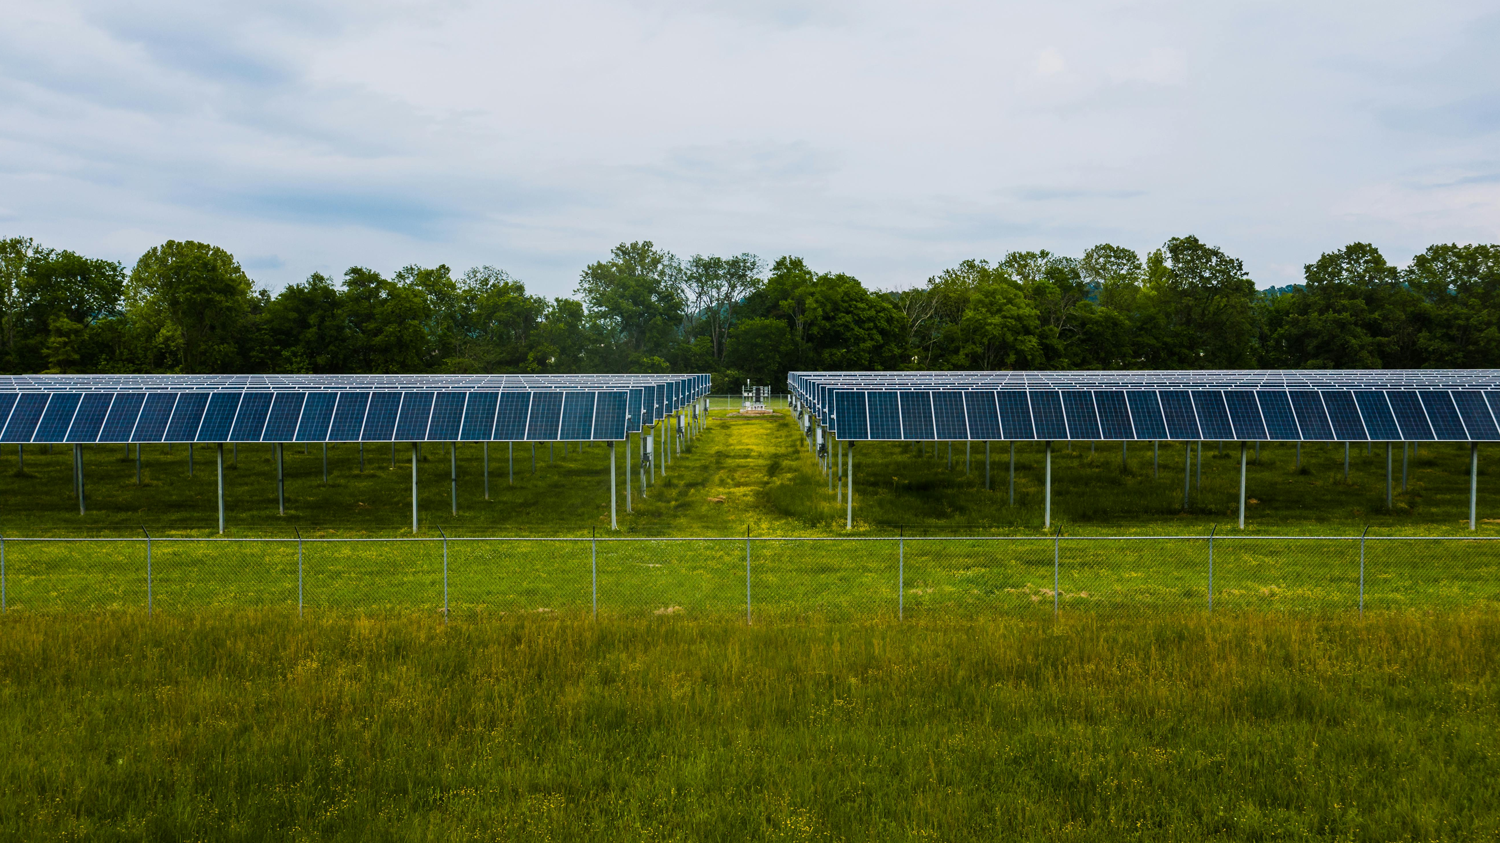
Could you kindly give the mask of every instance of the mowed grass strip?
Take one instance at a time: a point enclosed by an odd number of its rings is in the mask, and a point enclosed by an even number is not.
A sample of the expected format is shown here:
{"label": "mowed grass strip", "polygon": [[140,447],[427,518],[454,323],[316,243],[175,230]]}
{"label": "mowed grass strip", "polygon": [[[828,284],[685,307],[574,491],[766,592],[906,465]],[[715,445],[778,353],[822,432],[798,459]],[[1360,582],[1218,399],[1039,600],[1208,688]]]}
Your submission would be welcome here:
{"label": "mowed grass strip", "polygon": [[1491,614],[1399,615],[1331,621],[1248,615],[1127,620],[817,623],[759,626],[662,616],[597,624],[574,613],[534,613],[487,625],[379,618],[303,620],[279,612],[0,618],[1,835],[11,839],[420,840],[452,839],[697,840],[1493,839],[1500,831],[1500,751],[1493,740],[1500,711],[1500,622]]}

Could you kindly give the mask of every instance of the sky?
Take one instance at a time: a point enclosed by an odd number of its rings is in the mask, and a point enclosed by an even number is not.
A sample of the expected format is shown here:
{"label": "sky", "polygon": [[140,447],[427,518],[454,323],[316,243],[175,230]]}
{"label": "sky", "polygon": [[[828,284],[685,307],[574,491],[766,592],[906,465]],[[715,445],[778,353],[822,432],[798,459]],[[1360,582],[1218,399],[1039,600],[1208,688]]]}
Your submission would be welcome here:
{"label": "sky", "polygon": [[648,240],[677,254],[801,255],[816,270],[847,272],[878,289],[908,288],[963,260],[1037,249],[1073,255],[1104,241],[1144,252],[1191,233],[1241,259],[1260,287],[1300,282],[1303,265],[1352,241],[1372,242],[1399,264],[1434,242],[1500,242],[1500,7],[1491,2],[845,2],[841,0],[557,0],[509,2],[92,2],[8,0],[0,29],[0,237],[31,236],[44,245],[130,263],[166,239],[207,241],[231,251],[257,283],[273,291],[318,272],[337,276],[354,264],[389,273],[405,265],[500,266],[542,295],[571,295],[582,269],[622,241]]}

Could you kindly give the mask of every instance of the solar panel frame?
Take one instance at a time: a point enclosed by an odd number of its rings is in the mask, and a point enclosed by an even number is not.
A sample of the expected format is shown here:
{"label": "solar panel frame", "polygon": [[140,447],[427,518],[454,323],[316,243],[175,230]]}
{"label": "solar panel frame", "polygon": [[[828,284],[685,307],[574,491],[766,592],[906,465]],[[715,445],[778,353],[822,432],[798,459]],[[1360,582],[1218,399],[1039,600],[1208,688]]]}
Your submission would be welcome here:
{"label": "solar panel frame", "polygon": [[866,393],[869,428],[869,439],[874,440],[903,441],[898,393],[889,391],[871,391]]}
{"label": "solar panel frame", "polygon": [[1031,407],[1035,438],[1041,440],[1066,440],[1070,438],[1059,390],[1027,390]]}
{"label": "solar panel frame", "polygon": [[1002,428],[995,393],[991,391],[966,391],[962,392],[969,439],[983,441],[1002,439]]}
{"label": "solar panel frame", "polygon": [[361,437],[362,441],[373,442],[396,441],[395,434],[400,415],[400,409],[405,400],[405,392],[377,391],[370,394]]}
{"label": "solar panel frame", "polygon": [[868,440],[870,436],[865,393],[841,390],[834,393],[833,399],[835,408],[834,418],[836,435],[842,440],[855,441]]}
{"label": "solar panel frame", "polygon": [[98,439],[116,395],[111,393],[92,392],[84,395],[68,431],[66,441],[74,443],[95,443]]}
{"label": "solar panel frame", "polygon": [[328,441],[339,442],[362,441],[365,419],[370,403],[371,393],[362,391],[340,391],[328,432]]}
{"label": "solar panel frame", "polygon": [[1384,391],[1355,390],[1352,394],[1361,419],[1372,440],[1379,441],[1400,441],[1402,436]]}
{"label": "solar panel frame", "polygon": [[264,442],[277,442],[282,443],[294,441],[297,428],[308,393],[298,392],[276,392],[260,440]]}
{"label": "solar panel frame", "polygon": [[933,420],[934,438],[945,441],[958,440],[968,440],[969,430],[965,405],[965,393],[958,391],[943,390],[930,392]]}
{"label": "solar panel frame", "polygon": [[930,392],[920,392],[909,391],[898,393],[901,416],[902,438],[909,441],[916,440],[935,440],[935,435]]}
{"label": "solar panel frame", "polygon": [[402,393],[402,401],[393,436],[393,441],[416,442],[425,441],[427,430],[436,393],[428,391],[412,391]]}
{"label": "solar panel frame", "polygon": [[460,437],[465,409],[469,392],[444,391],[435,394],[430,417],[424,438],[429,441],[457,441]]}
{"label": "solar panel frame", "polygon": [[533,393],[531,402],[526,439],[532,441],[558,441],[563,407],[563,392],[549,392],[547,393]]}
{"label": "solar panel frame", "polygon": [[1338,441],[1366,441],[1374,438],[1366,426],[1360,410],[1352,392],[1345,390],[1326,390],[1318,393],[1324,404],[1330,425]]}
{"label": "solar panel frame", "polygon": [[564,396],[561,421],[557,438],[561,441],[586,441],[592,438],[593,421],[597,402],[597,393],[589,392],[566,392]]}
{"label": "solar panel frame", "polygon": [[198,429],[208,406],[210,394],[205,392],[188,392],[179,394],[167,427],[161,441],[180,443],[195,442]]}
{"label": "solar panel frame", "polygon": [[1238,390],[1224,390],[1223,397],[1235,439],[1243,441],[1263,441],[1268,439],[1266,421],[1262,415],[1256,391]]}
{"label": "solar panel frame", "polygon": [[243,393],[236,391],[220,391],[212,394],[197,431],[197,441],[216,442],[228,441]]}
{"label": "solar panel frame", "polygon": [[54,393],[49,400],[32,439],[33,442],[60,443],[66,441],[67,434],[82,397],[80,393]]}
{"label": "solar panel frame", "polygon": [[477,391],[469,394],[463,417],[459,438],[464,441],[487,441],[493,436],[500,393],[492,391]]}
{"label": "solar panel frame", "polygon": [[132,441],[132,435],[146,398],[146,393],[140,392],[115,393],[103,426],[96,441],[111,443],[127,443]]}
{"label": "solar panel frame", "polygon": [[1159,390],[1158,395],[1162,407],[1168,434],[1167,439],[1184,441],[1201,440],[1197,414],[1189,391],[1175,390]]}
{"label": "solar panel frame", "polygon": [[1007,440],[1036,440],[1034,420],[1032,414],[1029,393],[1022,391],[1005,390],[986,393],[992,396],[997,405],[1000,437]]}
{"label": "solar panel frame", "polygon": [[1136,437],[1127,400],[1123,391],[1115,390],[1093,390],[1093,398],[1098,414],[1100,437],[1105,440],[1134,440]]}
{"label": "solar panel frame", "polygon": [[0,441],[8,443],[29,443],[34,435],[51,397],[49,393],[23,393],[19,397],[7,423]]}
{"label": "solar panel frame", "polygon": [[1483,391],[1465,391],[1450,392],[1457,410],[1471,441],[1489,441],[1500,440],[1500,428],[1486,401]]}
{"label": "solar panel frame", "polygon": [[1417,395],[1429,421],[1435,439],[1445,441],[1467,441],[1471,439],[1451,396],[1447,391],[1417,391]]}
{"label": "solar panel frame", "polygon": [[1265,426],[1266,439],[1276,441],[1301,441],[1302,435],[1289,395],[1285,390],[1256,390],[1255,394]]}
{"label": "solar panel frame", "polygon": [[294,441],[303,442],[328,442],[328,436],[336,409],[338,394],[332,392],[309,393],[303,406],[295,435]]}
{"label": "solar panel frame", "polygon": [[1159,396],[1155,390],[1126,390],[1124,394],[1130,411],[1133,429],[1138,439],[1157,440],[1167,439],[1167,428]]}
{"label": "solar panel frame", "polygon": [[528,434],[528,424],[534,393],[526,392],[500,392],[498,397],[494,429],[491,438],[497,441],[526,441]]}
{"label": "solar panel frame", "polygon": [[132,434],[132,441],[139,443],[162,442],[173,410],[180,393],[151,392],[147,394],[146,400]]}

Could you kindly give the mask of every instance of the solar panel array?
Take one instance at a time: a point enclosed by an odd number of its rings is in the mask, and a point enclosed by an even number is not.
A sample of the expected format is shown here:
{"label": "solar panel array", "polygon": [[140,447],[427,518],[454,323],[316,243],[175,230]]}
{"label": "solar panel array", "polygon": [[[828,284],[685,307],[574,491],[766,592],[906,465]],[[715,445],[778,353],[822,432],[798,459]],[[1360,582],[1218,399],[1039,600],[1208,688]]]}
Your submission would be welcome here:
{"label": "solar panel array", "polygon": [[1174,372],[978,372],[790,373],[788,387],[807,411],[843,440],[1036,440],[1489,441],[1500,440],[1500,370],[1295,371]]}
{"label": "solar panel array", "polygon": [[0,443],[33,443],[504,441],[616,441],[688,405],[709,392],[709,376],[582,375],[578,376],[407,376],[28,376],[0,378]]}

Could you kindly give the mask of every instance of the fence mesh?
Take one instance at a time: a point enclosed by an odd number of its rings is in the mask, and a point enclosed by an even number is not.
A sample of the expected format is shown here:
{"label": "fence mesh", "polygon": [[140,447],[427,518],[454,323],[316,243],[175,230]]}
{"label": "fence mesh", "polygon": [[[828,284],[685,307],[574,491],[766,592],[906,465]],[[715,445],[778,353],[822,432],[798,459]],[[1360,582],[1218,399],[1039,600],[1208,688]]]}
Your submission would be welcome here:
{"label": "fence mesh", "polygon": [[804,618],[919,618],[1207,612],[1425,612],[1500,608],[1500,540],[1465,538],[1212,536],[1132,537],[633,538],[221,539],[5,539],[0,542],[0,591],[6,611],[191,611],[242,608],[331,613],[404,613],[473,620],[523,613],[598,613],[602,616],[739,616],[754,622]]}

